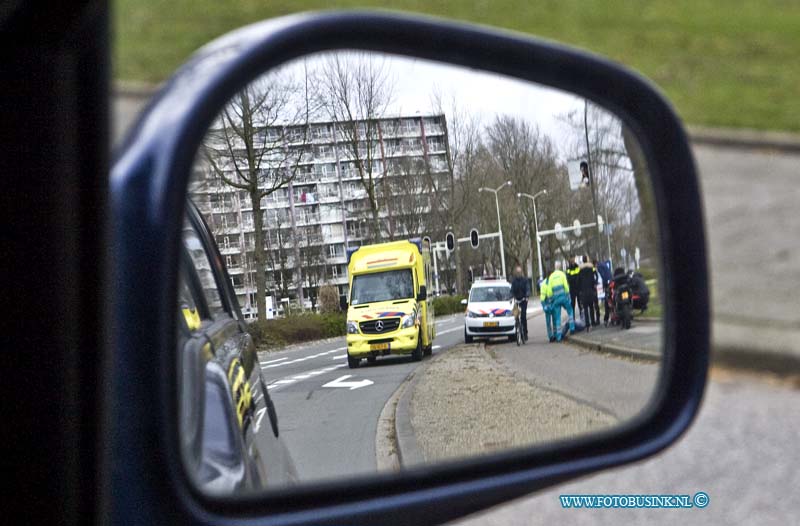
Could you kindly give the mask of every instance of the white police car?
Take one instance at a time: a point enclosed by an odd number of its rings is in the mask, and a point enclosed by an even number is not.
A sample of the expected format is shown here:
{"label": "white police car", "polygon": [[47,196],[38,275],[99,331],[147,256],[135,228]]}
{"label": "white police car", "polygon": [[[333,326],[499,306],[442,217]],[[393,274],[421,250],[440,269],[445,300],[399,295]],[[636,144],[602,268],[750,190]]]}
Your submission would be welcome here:
{"label": "white police car", "polygon": [[474,282],[469,292],[469,300],[462,300],[462,304],[466,304],[465,323],[465,343],[471,343],[475,337],[487,338],[505,336],[511,341],[516,340],[515,321],[513,314],[514,303],[510,283],[502,279],[491,278],[487,279],[483,278]]}

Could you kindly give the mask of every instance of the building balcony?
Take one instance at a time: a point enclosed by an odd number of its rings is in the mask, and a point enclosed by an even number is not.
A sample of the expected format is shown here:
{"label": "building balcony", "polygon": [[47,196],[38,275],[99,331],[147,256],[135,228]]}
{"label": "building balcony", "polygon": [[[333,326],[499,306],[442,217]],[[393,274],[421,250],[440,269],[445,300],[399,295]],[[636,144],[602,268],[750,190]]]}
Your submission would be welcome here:
{"label": "building balcony", "polygon": [[229,244],[229,246],[219,245],[219,250],[221,255],[232,255],[241,253],[241,247],[237,244]]}

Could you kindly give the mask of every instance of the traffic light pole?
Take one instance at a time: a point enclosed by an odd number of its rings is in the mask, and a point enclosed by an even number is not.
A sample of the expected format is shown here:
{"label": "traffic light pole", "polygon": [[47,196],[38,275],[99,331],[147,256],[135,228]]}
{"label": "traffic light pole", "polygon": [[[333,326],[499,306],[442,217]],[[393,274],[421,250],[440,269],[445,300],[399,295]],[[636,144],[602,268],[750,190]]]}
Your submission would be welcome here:
{"label": "traffic light pole", "polygon": [[434,263],[434,271],[436,291],[434,292],[438,295],[439,291],[441,290],[440,287],[438,268],[438,256],[437,258],[438,249],[432,250]]}
{"label": "traffic light pole", "polygon": [[500,217],[498,192],[494,192],[496,203],[497,216],[498,224],[498,229],[500,245],[501,258],[502,274],[505,279],[506,275],[506,266],[504,254],[504,244]]}
{"label": "traffic light pole", "polygon": [[[594,217],[598,217],[595,187],[594,171],[592,165],[588,132],[588,101],[585,99],[584,110],[584,117],[585,137],[587,161],[587,169],[589,176],[590,188],[592,199]],[[602,248],[599,231],[595,234],[596,248],[596,257],[601,260],[601,246]]]}

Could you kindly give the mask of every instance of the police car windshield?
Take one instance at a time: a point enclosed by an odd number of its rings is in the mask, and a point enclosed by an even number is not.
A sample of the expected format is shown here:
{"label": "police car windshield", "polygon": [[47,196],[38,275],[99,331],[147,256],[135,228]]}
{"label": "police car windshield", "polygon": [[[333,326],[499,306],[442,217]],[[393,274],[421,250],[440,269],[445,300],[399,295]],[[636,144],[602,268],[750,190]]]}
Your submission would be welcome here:
{"label": "police car windshield", "polygon": [[480,287],[472,289],[470,295],[470,302],[484,302],[507,301],[511,300],[511,289],[507,286],[498,286],[494,287]]}
{"label": "police car windshield", "polygon": [[413,279],[411,269],[402,269],[354,276],[352,285],[351,298],[351,305],[356,305],[374,302],[413,298]]}

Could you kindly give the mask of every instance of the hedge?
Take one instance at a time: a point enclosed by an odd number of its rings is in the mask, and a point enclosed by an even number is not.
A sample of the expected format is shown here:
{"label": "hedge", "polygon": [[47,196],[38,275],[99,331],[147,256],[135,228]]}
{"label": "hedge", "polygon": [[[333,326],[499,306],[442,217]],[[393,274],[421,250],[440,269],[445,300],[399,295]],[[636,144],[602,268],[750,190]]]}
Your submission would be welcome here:
{"label": "hedge", "polygon": [[306,313],[269,320],[259,320],[250,324],[248,329],[256,345],[270,347],[279,347],[294,343],[310,341],[340,336],[344,336],[346,332],[346,313]]}
{"label": "hedge", "polygon": [[463,313],[465,308],[460,302],[466,296],[457,295],[451,296],[439,296],[433,299],[433,304],[434,312],[436,316],[448,315],[458,313]]}

